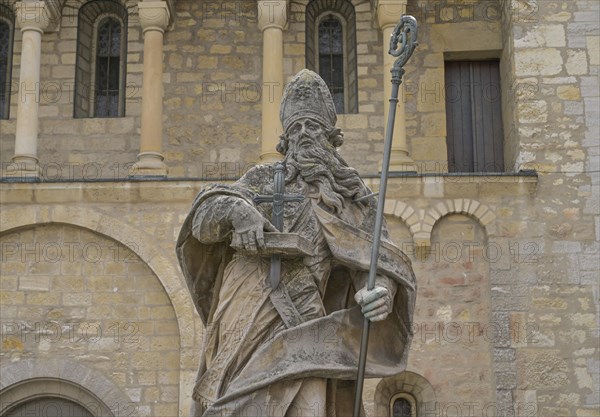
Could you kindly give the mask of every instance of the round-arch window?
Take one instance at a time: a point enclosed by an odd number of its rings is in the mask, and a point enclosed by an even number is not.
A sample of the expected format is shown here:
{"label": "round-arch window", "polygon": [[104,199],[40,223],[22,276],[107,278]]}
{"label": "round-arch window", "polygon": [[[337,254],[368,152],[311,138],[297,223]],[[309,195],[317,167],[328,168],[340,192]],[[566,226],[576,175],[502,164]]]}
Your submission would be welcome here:
{"label": "round-arch window", "polygon": [[393,417],[412,417],[412,406],[410,402],[404,398],[400,398],[395,401],[393,405]]}
{"label": "round-arch window", "polygon": [[95,117],[114,117],[118,116],[119,110],[119,97],[121,78],[121,72],[120,61],[122,52],[121,37],[121,22],[113,17],[108,17],[101,22],[98,31],[96,58],[96,96]]}
{"label": "round-arch window", "polygon": [[344,63],[343,40],[343,28],[340,19],[330,14],[319,23],[319,74],[330,89],[336,110],[338,114],[345,112],[344,103]]}
{"label": "round-arch window", "polygon": [[28,417],[33,416],[56,417],[94,417],[88,410],[79,404],[62,398],[45,397],[43,398],[38,398],[25,402],[10,410],[1,417]]}

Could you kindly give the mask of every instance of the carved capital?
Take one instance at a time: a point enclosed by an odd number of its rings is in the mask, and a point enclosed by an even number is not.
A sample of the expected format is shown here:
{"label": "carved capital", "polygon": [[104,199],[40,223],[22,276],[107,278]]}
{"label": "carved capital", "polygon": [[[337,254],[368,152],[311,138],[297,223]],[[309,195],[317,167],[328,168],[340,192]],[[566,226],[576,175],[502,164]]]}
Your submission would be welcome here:
{"label": "carved capital", "polygon": [[144,33],[145,31],[152,30],[159,31],[164,33],[170,22],[170,11],[167,3],[163,1],[140,1],[138,4],[140,23]]}
{"label": "carved capital", "polygon": [[258,0],[258,26],[261,31],[263,31],[268,28],[274,27],[283,30],[287,22],[287,1],[263,0]]}
{"label": "carved capital", "polygon": [[397,25],[401,17],[406,11],[407,4],[407,0],[379,0],[377,3],[377,22],[381,30],[389,26],[393,26]]}
{"label": "carved capital", "polygon": [[16,2],[16,18],[15,22],[18,28],[20,28],[22,32],[33,30],[42,33],[49,28],[52,19],[51,12],[44,1],[37,1],[33,2]]}

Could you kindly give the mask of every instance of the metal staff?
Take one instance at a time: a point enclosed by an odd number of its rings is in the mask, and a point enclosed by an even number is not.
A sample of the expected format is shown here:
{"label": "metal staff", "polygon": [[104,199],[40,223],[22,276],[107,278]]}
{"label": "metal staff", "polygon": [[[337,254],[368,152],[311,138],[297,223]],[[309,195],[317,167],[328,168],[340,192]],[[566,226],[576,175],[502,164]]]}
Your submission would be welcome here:
{"label": "metal staff", "polygon": [[[392,142],[393,133],[399,88],[402,77],[405,73],[404,66],[412,54],[417,45],[417,23],[414,17],[407,15],[401,17],[400,21],[391,34],[389,54],[397,58],[392,67],[392,88],[386,134],[384,145],[384,151],[376,218],[373,235],[373,242],[367,288],[370,290],[374,289],[377,270],[378,257],[384,213],[384,208]],[[365,317],[361,337],[361,345],[357,377],[357,384],[354,404],[353,417],[359,417],[360,413],[367,353],[370,325],[370,321]]]}

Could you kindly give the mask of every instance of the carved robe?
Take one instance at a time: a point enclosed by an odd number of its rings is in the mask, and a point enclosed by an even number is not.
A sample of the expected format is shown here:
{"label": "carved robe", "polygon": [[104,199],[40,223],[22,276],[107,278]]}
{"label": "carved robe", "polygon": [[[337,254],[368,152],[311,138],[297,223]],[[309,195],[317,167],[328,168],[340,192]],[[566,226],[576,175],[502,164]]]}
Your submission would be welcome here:
{"label": "carved robe", "polygon": [[[252,169],[235,184],[209,187],[199,194],[182,228],[177,245],[177,255],[197,309],[206,327],[200,370],[193,396],[198,406],[197,416],[244,415],[243,405],[251,403],[260,409],[260,415],[286,415],[285,404],[262,404],[271,401],[285,401],[285,393],[279,399],[266,388],[279,384],[283,393],[305,378],[323,378],[328,380],[327,399],[327,416],[346,415],[348,404],[352,404],[351,382],[356,376],[363,316],[352,297],[364,284],[369,269],[375,202],[363,208],[347,199],[341,213],[335,214],[318,202],[318,191],[294,181],[286,186],[286,193],[304,193],[304,201],[285,203],[284,232],[297,233],[313,243],[314,255],[282,259],[281,287],[292,306],[291,311],[282,313],[274,307],[268,278],[270,259],[234,251],[229,245],[229,231],[223,217],[239,198],[254,205],[252,199],[259,194],[273,194],[273,170],[271,165],[261,165]],[[382,377],[397,374],[405,369],[408,349],[412,336],[410,328],[415,299],[415,279],[408,258],[384,237],[377,272],[384,277],[380,284],[390,286],[391,279],[398,285],[392,313],[384,321],[372,323],[366,371],[367,377]],[[267,203],[255,206],[267,219],[271,219],[271,206]]]}

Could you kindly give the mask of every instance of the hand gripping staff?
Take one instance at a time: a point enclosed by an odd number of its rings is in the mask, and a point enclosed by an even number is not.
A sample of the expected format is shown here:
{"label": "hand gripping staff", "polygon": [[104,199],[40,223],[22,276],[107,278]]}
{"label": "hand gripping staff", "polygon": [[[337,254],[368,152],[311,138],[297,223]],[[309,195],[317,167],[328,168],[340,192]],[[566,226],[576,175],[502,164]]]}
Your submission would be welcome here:
{"label": "hand gripping staff", "polygon": [[[391,80],[392,84],[391,98],[389,99],[390,105],[385,139],[383,160],[375,225],[373,235],[373,242],[367,288],[371,291],[374,287],[377,269],[377,265],[384,213],[384,208],[394,125],[399,89],[402,77],[405,72],[404,67],[417,45],[417,23],[415,18],[405,14],[393,31],[391,36],[389,54],[397,58],[391,69],[392,76]],[[365,317],[362,331],[360,352],[357,376],[357,383],[353,413],[353,417],[360,417],[361,402],[363,389],[370,325],[370,321]]]}

